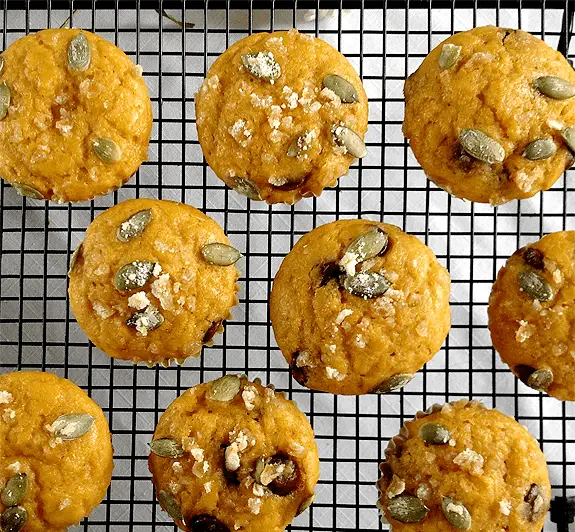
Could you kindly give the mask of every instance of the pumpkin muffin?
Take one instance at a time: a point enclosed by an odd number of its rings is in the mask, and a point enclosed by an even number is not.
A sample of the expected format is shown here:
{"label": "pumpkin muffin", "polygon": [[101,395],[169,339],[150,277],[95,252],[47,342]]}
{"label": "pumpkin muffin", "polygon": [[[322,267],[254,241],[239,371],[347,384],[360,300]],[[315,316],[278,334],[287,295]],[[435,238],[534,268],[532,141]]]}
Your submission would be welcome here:
{"label": "pumpkin muffin", "polygon": [[89,514],[103,499],[111,480],[113,467],[113,452],[108,424],[100,407],[72,382],[49,373],[33,372],[14,372],[0,376],[0,441],[0,529],[7,532],[60,532],[77,523]]}
{"label": "pumpkin muffin", "polygon": [[523,31],[489,26],[476,28],[450,37],[434,49],[405,83],[406,108],[403,130],[419,163],[432,181],[457,197],[499,205],[515,199],[528,198],[551,187],[573,162],[572,151],[575,147],[575,72],[563,55],[532,35]]}
{"label": "pumpkin muffin", "polygon": [[301,384],[309,388],[337,394],[387,393],[399,389],[412,379],[414,375],[440,348],[450,329],[450,277],[445,268],[440,265],[432,251],[415,237],[392,225],[365,220],[341,220],[317,228],[302,237],[284,260],[275,278],[270,303],[271,319],[277,343],[291,367],[293,377]]}
{"label": "pumpkin muffin", "polygon": [[282,532],[292,519],[311,505],[319,473],[319,459],[313,431],[306,417],[293,402],[286,399],[283,394],[275,393],[272,386],[264,387],[257,378],[252,384],[242,375],[228,375],[215,381],[195,386],[173,401],[160,419],[150,446],[149,466],[159,502],[181,529],[193,532]]}
{"label": "pumpkin muffin", "polygon": [[122,202],[99,215],[88,227],[85,239],[72,256],[69,274],[69,297],[72,310],[79,324],[96,346],[113,357],[153,365],[160,363],[167,365],[174,359],[181,363],[185,358],[199,355],[204,344],[210,345],[214,334],[223,331],[222,322],[231,316],[230,310],[238,301],[236,297],[238,272],[233,265],[241,256],[230,244],[222,229],[216,222],[193,207],[175,202],[149,199],[135,199]]}
{"label": "pumpkin muffin", "polygon": [[546,461],[537,442],[521,424],[497,411],[486,409],[481,403],[464,400],[456,403],[435,405],[404,425],[399,435],[392,439],[385,452],[386,460],[380,467],[382,475],[378,483],[379,495],[378,504],[386,521],[390,522],[394,532],[433,532],[474,531],[541,532],[550,505],[551,489]]}
{"label": "pumpkin muffin", "polygon": [[575,400],[575,340],[573,336],[573,325],[575,321],[575,267],[572,260],[575,255],[575,231],[563,231],[547,235],[537,242],[524,247],[515,252],[500,271],[491,293],[488,308],[491,337],[495,348],[517,377],[530,387],[562,400]]}
{"label": "pumpkin muffin", "polygon": [[117,47],[97,35],[75,29],[49,29],[23,37],[12,44],[0,56],[0,162],[0,175],[22,195],[59,202],[85,201],[119,188],[132,176],[146,157],[152,125],[152,107],[141,69]]}
{"label": "pumpkin muffin", "polygon": [[347,59],[326,42],[293,29],[287,32],[257,33],[240,40],[223,53],[211,67],[203,84],[196,96],[196,109],[198,136],[205,158],[218,177],[235,190],[255,200],[264,200],[270,203],[293,203],[304,197],[320,195],[324,188],[334,186],[338,178],[346,173],[355,159],[366,156],[366,147],[362,140],[367,129],[368,101],[360,79]]}

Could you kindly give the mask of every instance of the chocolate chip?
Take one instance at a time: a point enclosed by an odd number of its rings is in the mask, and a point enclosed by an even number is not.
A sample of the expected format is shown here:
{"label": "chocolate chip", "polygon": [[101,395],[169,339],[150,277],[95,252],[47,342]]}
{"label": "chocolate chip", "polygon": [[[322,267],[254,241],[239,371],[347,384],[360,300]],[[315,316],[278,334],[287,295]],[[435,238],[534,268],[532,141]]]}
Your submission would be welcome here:
{"label": "chocolate chip", "polygon": [[539,249],[527,247],[522,250],[522,255],[523,259],[527,264],[536,269],[540,270],[544,270],[544,255]]}
{"label": "chocolate chip", "polygon": [[216,334],[223,320],[217,320],[219,321],[214,321],[207,330],[202,340],[202,343],[205,344],[211,340]]}
{"label": "chocolate chip", "polygon": [[265,466],[271,466],[282,470],[277,477],[270,482],[267,486],[274,494],[284,496],[289,494],[297,489],[300,477],[297,465],[291,458],[286,455],[281,453],[278,453],[266,461]]}
{"label": "chocolate chip", "polygon": [[206,514],[202,514],[191,518],[186,518],[185,522],[189,528],[190,532],[230,532],[230,529],[215,517]]}
{"label": "chocolate chip", "polygon": [[323,264],[319,265],[320,277],[320,287],[327,285],[330,281],[335,280],[339,280],[341,276],[341,270],[338,264],[334,262]]}
{"label": "chocolate chip", "polygon": [[307,368],[304,366],[301,367],[297,366],[297,359],[300,353],[299,350],[292,355],[291,369],[293,378],[300,384],[303,386],[305,386],[309,378],[307,374]]}

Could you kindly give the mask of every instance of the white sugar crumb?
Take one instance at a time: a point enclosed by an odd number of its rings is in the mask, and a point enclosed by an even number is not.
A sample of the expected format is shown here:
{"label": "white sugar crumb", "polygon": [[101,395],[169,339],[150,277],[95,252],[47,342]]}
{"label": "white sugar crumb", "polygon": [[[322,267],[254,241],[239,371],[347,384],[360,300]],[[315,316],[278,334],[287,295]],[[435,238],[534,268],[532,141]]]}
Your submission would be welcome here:
{"label": "white sugar crumb", "polygon": [[255,483],[254,483],[252,491],[253,491],[253,494],[259,497],[262,497],[264,494],[265,493],[264,488],[261,484]]}
{"label": "white sugar crumb", "polygon": [[183,467],[181,463],[182,462],[177,461],[172,463],[172,468],[175,473],[182,473],[183,471]]}
{"label": "white sugar crumb", "polygon": [[331,353],[336,353],[337,347],[335,344],[332,344],[328,346],[328,350],[329,349]]}
{"label": "white sugar crumb", "polygon": [[15,474],[19,473],[20,472],[22,467],[20,462],[18,461],[16,461],[11,464],[7,466],[6,467],[6,468],[10,473]]}
{"label": "white sugar crumb", "polygon": [[563,122],[551,119],[550,118],[547,122],[547,124],[550,128],[558,130],[563,130],[564,128],[564,124]]}
{"label": "white sugar crumb", "polygon": [[416,493],[416,495],[419,499],[424,500],[429,499],[431,496],[432,492],[430,487],[426,484],[422,484],[417,488]]}
{"label": "white sugar crumb", "polygon": [[70,498],[66,498],[62,499],[59,505],[59,510],[63,510],[71,505],[72,502]]}
{"label": "white sugar crumb", "polygon": [[543,307],[542,306],[539,300],[535,299],[533,301],[533,306],[534,310],[538,312],[542,310]]}
{"label": "white sugar crumb", "polygon": [[347,251],[343,256],[339,263],[340,267],[344,269],[349,276],[354,276],[356,272],[356,266],[359,262],[359,258],[357,254]]}
{"label": "white sugar crumb", "polygon": [[327,376],[329,379],[333,379],[337,381],[341,381],[345,379],[345,374],[342,374],[335,368],[327,366],[326,369]]}
{"label": "white sugar crumb", "polygon": [[338,107],[341,105],[341,99],[335,92],[330,89],[326,87],[325,87],[320,91],[320,96],[332,104],[333,106]]}
{"label": "white sugar crumb", "polygon": [[561,283],[562,281],[562,275],[560,270],[559,269],[555,269],[552,274],[554,282],[557,283]]}
{"label": "white sugar crumb", "polygon": [[339,325],[349,316],[353,314],[353,310],[349,309],[342,309],[337,316],[335,320],[335,323]]}
{"label": "white sugar crumb", "polygon": [[255,400],[258,394],[258,391],[256,387],[247,385],[242,392],[242,398],[244,402],[246,408],[249,412],[255,408]]}
{"label": "white sugar crumb", "polygon": [[296,367],[304,367],[306,366],[313,367],[313,366],[310,359],[310,353],[307,351],[300,351],[296,359]]}
{"label": "white sugar crumb", "polygon": [[319,102],[316,101],[312,103],[310,107],[310,110],[315,113],[319,111],[320,110],[322,106]]}
{"label": "white sugar crumb", "polygon": [[286,116],[282,118],[281,122],[281,126],[286,129],[288,129],[292,126],[293,122],[293,117],[291,116]]}
{"label": "white sugar crumb", "polygon": [[275,176],[271,176],[268,180],[269,183],[275,186],[279,187],[285,185],[288,181],[289,180],[285,177]]}
{"label": "white sugar crumb", "polygon": [[449,446],[454,447],[456,446],[456,440],[452,438],[448,442]]}
{"label": "white sugar crumb", "polygon": [[149,305],[134,321],[134,326],[139,335],[145,338],[148,334],[148,331],[153,325],[157,323],[156,309],[153,305]]}
{"label": "white sugar crumb", "polygon": [[16,412],[11,409],[7,408],[3,410],[2,418],[4,422],[9,422],[15,419],[16,415]]}
{"label": "white sugar crumb", "polygon": [[0,404],[8,404],[12,402],[13,401],[13,397],[11,393],[7,391],[3,390],[0,390]]}
{"label": "white sugar crumb", "polygon": [[55,125],[56,129],[58,129],[63,136],[70,136],[73,128],[73,125],[68,123],[64,121],[57,121]]}
{"label": "white sugar crumb", "polygon": [[305,450],[304,446],[300,443],[296,441],[290,443],[289,448],[290,453],[294,455],[299,457],[303,454]]}
{"label": "white sugar crumb", "polygon": [[280,106],[276,105],[272,105],[270,111],[268,118],[268,123],[272,129],[277,129],[280,127],[281,123],[282,110]]}
{"label": "white sugar crumb", "polygon": [[166,310],[172,309],[174,305],[170,277],[170,273],[166,273],[160,275],[152,284],[151,289],[152,293],[160,302],[161,307]]}
{"label": "white sugar crumb", "polygon": [[173,494],[175,494],[179,491],[181,487],[180,484],[174,481],[170,481],[168,484],[168,486],[170,490]]}
{"label": "white sugar crumb", "polygon": [[517,342],[522,343],[533,335],[536,329],[534,325],[530,324],[524,320],[519,320],[519,327],[516,332],[516,338]]}
{"label": "white sugar crumb", "polygon": [[[240,453],[246,449],[248,445],[248,439],[246,434],[242,431],[240,431],[235,439],[225,450],[225,466],[228,471],[236,471],[240,466]],[[229,436],[231,441],[234,437],[235,433],[232,431]]]}
{"label": "white sugar crumb", "polygon": [[248,506],[250,510],[253,514],[257,515],[259,514],[261,509],[262,503],[261,499],[257,498],[249,498],[248,501]]}
{"label": "white sugar crumb", "polygon": [[143,290],[132,295],[128,299],[128,304],[129,306],[138,310],[142,310],[147,307],[150,303],[150,301]]}
{"label": "white sugar crumb", "polygon": [[209,481],[205,483],[204,483],[203,487],[206,494],[209,494],[212,490],[212,483],[213,482]]}
{"label": "white sugar crumb", "polygon": [[468,448],[460,453],[454,458],[453,462],[457,465],[463,469],[468,471],[472,475],[478,476],[483,474],[483,470],[484,460],[483,456],[472,450]]}
{"label": "white sugar crumb", "polygon": [[272,52],[268,51],[269,52],[260,52],[257,54],[252,56],[248,56],[243,59],[258,78],[268,79],[272,85],[279,75],[279,66],[276,62]]}
{"label": "white sugar crumb", "polygon": [[285,464],[281,463],[273,463],[266,465],[261,473],[260,478],[260,483],[264,486],[268,486],[272,482],[283,474],[285,470]]}
{"label": "white sugar crumb", "polygon": [[460,504],[450,503],[446,505],[446,511],[449,513],[455,513],[463,517],[465,513],[464,507]]}
{"label": "white sugar crumb", "polygon": [[255,93],[250,93],[250,100],[253,107],[258,108],[268,108],[272,105],[273,101],[272,96],[260,96]]}
{"label": "white sugar crumb", "polygon": [[515,182],[519,189],[525,192],[530,192],[532,189],[537,177],[535,174],[528,174],[525,172],[520,171],[515,174],[514,178]]}
{"label": "white sugar crumb", "polygon": [[401,479],[396,475],[394,473],[392,481],[388,487],[387,494],[388,497],[391,498],[397,497],[397,496],[402,494],[405,490],[405,481]]}
{"label": "white sugar crumb", "polygon": [[106,319],[110,317],[115,314],[115,310],[99,302],[93,302],[92,307],[97,316],[102,319]]}
{"label": "white sugar crumb", "polygon": [[500,511],[502,515],[508,516],[510,515],[512,507],[512,503],[511,502],[506,500],[503,500],[499,502]]}
{"label": "white sugar crumb", "polygon": [[218,75],[214,75],[206,79],[208,87],[213,90],[218,88],[220,81]]}
{"label": "white sugar crumb", "polygon": [[206,473],[209,471],[209,463],[206,461],[196,461],[192,467],[192,472],[196,477],[200,478]]}
{"label": "white sugar crumb", "polygon": [[248,146],[248,141],[251,137],[251,132],[246,126],[246,122],[242,119],[238,119],[234,124],[229,130],[230,135],[244,148]]}

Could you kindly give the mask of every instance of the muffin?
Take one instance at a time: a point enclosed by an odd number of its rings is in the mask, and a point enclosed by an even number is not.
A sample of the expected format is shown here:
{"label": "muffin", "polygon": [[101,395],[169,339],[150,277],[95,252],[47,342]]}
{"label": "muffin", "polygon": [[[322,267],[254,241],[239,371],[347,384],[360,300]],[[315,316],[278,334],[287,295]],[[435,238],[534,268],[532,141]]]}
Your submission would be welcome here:
{"label": "muffin", "polygon": [[405,83],[406,108],[403,130],[418,161],[429,178],[439,186],[458,197],[498,205],[517,199],[527,198],[551,187],[566,169],[572,165],[575,140],[575,72],[563,55],[535,37],[523,31],[488,26],[476,28],[452,36],[435,48]]}
{"label": "muffin", "polygon": [[572,326],[575,321],[575,267],[572,260],[575,255],[575,231],[563,231],[547,235],[537,242],[524,247],[515,252],[500,271],[492,289],[489,301],[489,328],[494,347],[517,377],[530,387],[562,400],[575,400],[575,340],[572,333]]}
{"label": "muffin", "polygon": [[294,404],[269,386],[263,387],[258,380],[250,383],[244,375],[227,375],[215,381],[195,386],[174,401],[160,418],[150,447],[149,466],[159,502],[182,530],[223,532],[246,531],[282,532],[292,519],[311,505],[319,473],[318,453],[313,431],[306,417]]}
{"label": "muffin", "polygon": [[293,29],[287,32],[259,33],[247,37],[234,44],[215,61],[196,97],[196,110],[198,137],[207,162],[219,178],[232,188],[254,200],[264,200],[270,203],[293,203],[304,197],[320,195],[324,188],[334,186],[338,178],[346,173],[355,159],[367,155],[363,138],[367,128],[368,101],[360,79],[347,59],[326,42]]}
{"label": "muffin", "polygon": [[551,489],[546,461],[536,441],[523,426],[498,411],[487,409],[478,402],[462,400],[456,403],[435,405],[404,425],[399,435],[392,439],[385,452],[386,460],[380,467],[382,475],[378,483],[379,495],[378,505],[395,532],[452,532],[456,530],[524,532],[541,532],[550,505]]}
{"label": "muffin", "polygon": [[270,315],[277,343],[290,366],[294,379],[308,388],[339,394],[385,393],[399,389],[412,379],[414,375],[440,348],[450,328],[450,310],[449,306],[450,278],[445,268],[440,265],[432,251],[415,237],[392,225],[365,220],[341,220],[317,228],[302,237],[283,261],[274,281],[270,302]]}
{"label": "muffin", "polygon": [[0,515],[0,526],[3,531],[16,532],[23,529],[27,532],[60,532],[77,523],[90,513],[103,499],[111,481],[113,466],[113,452],[108,424],[100,407],[72,382],[49,373],[33,372],[14,372],[0,376],[0,408],[2,419],[0,426]]}
{"label": "muffin", "polygon": [[141,69],[117,47],[97,35],[76,29],[48,29],[24,37],[11,44],[0,57],[0,175],[22,195],[59,202],[85,201],[119,188],[132,176],[146,157],[152,125],[152,107]]}
{"label": "muffin", "polygon": [[69,300],[74,316],[94,344],[112,357],[155,365],[159,363],[167,365],[174,359],[181,362],[187,357],[199,355],[204,344],[211,344],[214,334],[223,331],[222,322],[231,316],[230,310],[238,301],[236,297],[238,272],[233,265],[241,255],[231,244],[216,222],[193,207],[175,202],[149,199],[135,199],[122,202],[99,215],[88,227],[85,239],[72,256],[69,274]]}

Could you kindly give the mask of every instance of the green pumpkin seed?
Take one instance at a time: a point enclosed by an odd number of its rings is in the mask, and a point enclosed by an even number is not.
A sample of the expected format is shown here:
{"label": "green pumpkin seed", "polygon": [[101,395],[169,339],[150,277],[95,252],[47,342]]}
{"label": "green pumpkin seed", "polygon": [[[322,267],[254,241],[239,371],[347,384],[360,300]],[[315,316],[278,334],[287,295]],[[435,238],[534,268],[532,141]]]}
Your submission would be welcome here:
{"label": "green pumpkin seed", "polygon": [[20,473],[11,477],[7,482],[2,492],[1,499],[4,506],[9,507],[18,505],[24,498],[28,489],[28,479],[26,473]]}
{"label": "green pumpkin seed", "polygon": [[248,180],[244,178],[236,177],[234,186],[232,188],[238,193],[248,197],[249,199],[258,201],[262,199],[258,188],[255,184]]}
{"label": "green pumpkin seed", "polygon": [[472,157],[488,164],[501,163],[505,158],[505,151],[503,146],[480,130],[474,129],[463,129],[459,134],[459,140],[463,149]]}
{"label": "green pumpkin seed", "polygon": [[212,382],[207,395],[210,399],[221,402],[228,402],[234,399],[239,392],[241,387],[241,379],[236,375],[227,375]]}
{"label": "green pumpkin seed", "polygon": [[256,482],[261,483],[260,478],[261,480],[261,475],[265,467],[266,463],[266,461],[264,457],[260,457],[257,461],[254,473],[254,478]]}
{"label": "green pumpkin seed", "polygon": [[0,85],[0,120],[2,120],[7,114],[10,104],[11,98],[11,94],[10,90],[5,82],[1,82]]}
{"label": "green pumpkin seed", "polygon": [[165,322],[164,318],[157,308],[150,304],[144,311],[134,313],[131,317],[126,320],[126,325],[136,329],[143,334],[141,329],[145,329],[145,331],[152,331],[161,326]]}
{"label": "green pumpkin seed", "polygon": [[336,74],[330,74],[325,76],[322,83],[324,88],[327,88],[337,95],[343,103],[354,103],[359,100],[357,92],[354,86],[347,80]]}
{"label": "green pumpkin seed", "polygon": [[466,531],[471,529],[472,519],[469,512],[462,502],[451,498],[444,497],[442,503],[442,509],[446,518],[452,526],[458,530]]}
{"label": "green pumpkin seed", "polygon": [[11,183],[12,187],[15,189],[18,194],[24,197],[29,197],[33,199],[41,200],[45,199],[42,193],[30,186],[22,183]]}
{"label": "green pumpkin seed", "polygon": [[573,127],[568,127],[563,130],[562,129],[561,135],[567,145],[571,151],[575,152],[575,128]]}
{"label": "green pumpkin seed", "polygon": [[86,434],[92,427],[95,421],[95,418],[87,414],[68,414],[58,417],[51,425],[54,436],[63,440],[74,440]]}
{"label": "green pumpkin seed", "polygon": [[447,444],[451,438],[451,434],[448,428],[443,425],[436,423],[429,422],[422,425],[419,430],[419,434],[422,439],[427,443],[433,445],[440,445]]}
{"label": "green pumpkin seed", "polygon": [[575,96],[575,86],[568,81],[555,76],[545,76],[537,78],[534,82],[534,87],[544,95],[557,100],[564,100]]}
{"label": "green pumpkin seed", "polygon": [[414,378],[414,374],[396,374],[391,377],[379,385],[370,392],[373,393],[380,394],[389,393],[398,390],[402,388],[407,384]]}
{"label": "green pumpkin seed", "polygon": [[387,512],[391,518],[402,523],[417,523],[423,521],[426,517],[429,511],[429,510],[420,499],[412,495],[403,494],[388,500],[387,505]]}
{"label": "green pumpkin seed", "polygon": [[356,238],[348,247],[345,254],[353,255],[356,259],[357,264],[383,254],[388,248],[389,238],[386,232],[379,227],[373,227],[373,228]]}
{"label": "green pumpkin seed", "polygon": [[281,74],[281,66],[276,62],[272,52],[267,52],[251,53],[242,55],[241,59],[243,65],[250,74],[257,78],[269,81],[273,81],[279,78]]}
{"label": "green pumpkin seed", "polygon": [[178,442],[172,439],[166,438],[162,438],[151,441],[149,445],[151,452],[156,455],[161,457],[172,458],[181,458],[184,454],[183,448],[181,446]]}
{"label": "green pumpkin seed", "polygon": [[304,500],[300,505],[296,513],[296,516],[298,516],[307,510],[312,504],[315,498],[315,494],[312,494],[312,495]]}
{"label": "green pumpkin seed", "polygon": [[4,67],[5,61],[3,56],[0,56],[0,74],[3,71]]}
{"label": "green pumpkin seed", "polygon": [[21,506],[14,506],[5,510],[0,517],[0,529],[4,532],[18,532],[24,528],[28,520],[28,514],[25,508]]}
{"label": "green pumpkin seed", "polygon": [[440,70],[446,70],[451,68],[456,65],[459,59],[461,52],[462,48],[463,47],[448,43],[443,45],[442,50],[439,57],[439,64]]}
{"label": "green pumpkin seed", "polygon": [[208,263],[220,266],[227,266],[235,264],[242,256],[238,250],[232,247],[222,243],[211,243],[203,247],[201,251],[204,258]]}
{"label": "green pumpkin seed", "polygon": [[545,392],[553,382],[553,372],[549,369],[541,369],[533,372],[528,378],[526,384],[530,387],[538,391]]}
{"label": "green pumpkin seed", "polygon": [[538,139],[528,144],[525,148],[523,155],[526,158],[534,161],[547,159],[555,154],[557,150],[557,146],[553,140],[548,138]]}
{"label": "green pumpkin seed", "polygon": [[519,273],[519,284],[521,289],[534,300],[545,301],[551,300],[554,296],[553,290],[550,285],[540,274],[533,270],[524,270]]}
{"label": "green pumpkin seed", "polygon": [[375,272],[367,271],[358,273],[352,276],[346,275],[343,282],[343,287],[352,294],[367,299],[376,298],[382,296],[391,287],[392,283],[384,276]]}
{"label": "green pumpkin seed", "polygon": [[68,48],[68,64],[70,68],[75,71],[84,71],[88,69],[91,59],[91,54],[90,45],[85,35],[81,32],[72,39]]}
{"label": "green pumpkin seed", "polygon": [[80,243],[72,254],[70,260],[68,272],[68,277],[70,276],[75,266],[77,261],[81,254],[82,253],[83,243]]}
{"label": "green pumpkin seed", "polygon": [[315,134],[312,129],[312,131],[306,130],[293,141],[289,147],[287,152],[287,156],[292,158],[299,157],[305,157],[307,152],[311,147],[315,138],[316,138]]}
{"label": "green pumpkin seed", "polygon": [[130,291],[145,286],[152,276],[155,265],[153,262],[136,260],[121,267],[117,272],[114,278],[114,286],[119,291]]}
{"label": "green pumpkin seed", "polygon": [[333,140],[339,146],[345,148],[348,154],[356,158],[364,158],[367,154],[367,149],[365,144],[361,138],[356,132],[345,126],[337,125],[332,128]]}
{"label": "green pumpkin seed", "polygon": [[174,521],[182,521],[183,515],[180,507],[176,499],[172,493],[163,489],[158,492],[158,498],[159,502],[162,507]]}
{"label": "green pumpkin seed", "polygon": [[112,139],[108,138],[98,138],[93,141],[93,145],[94,151],[99,158],[103,162],[107,164],[111,164],[119,161],[122,157],[122,153],[120,148]]}
{"label": "green pumpkin seed", "polygon": [[126,242],[141,235],[151,221],[152,219],[152,209],[147,209],[135,213],[118,227],[116,233],[117,239],[121,242]]}

